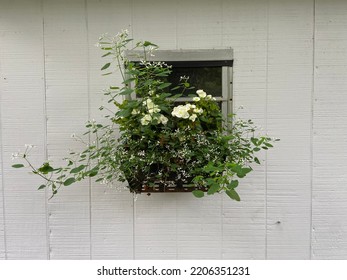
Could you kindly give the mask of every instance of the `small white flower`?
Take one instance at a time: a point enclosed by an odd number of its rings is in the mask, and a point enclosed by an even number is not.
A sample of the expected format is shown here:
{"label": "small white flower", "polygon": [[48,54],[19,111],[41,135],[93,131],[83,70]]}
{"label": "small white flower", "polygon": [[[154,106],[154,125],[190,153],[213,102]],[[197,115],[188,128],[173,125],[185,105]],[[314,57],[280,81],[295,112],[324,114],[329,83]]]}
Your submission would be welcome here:
{"label": "small white flower", "polygon": [[203,113],[203,109],[201,108],[196,108],[192,111],[195,113],[199,114]]}
{"label": "small white flower", "polygon": [[12,153],[11,158],[13,160],[18,159],[16,158],[21,158],[24,156],[21,156],[19,152],[15,153]]}
{"label": "small white flower", "polygon": [[206,99],[211,100],[212,99],[212,95],[208,95],[207,94]]}
{"label": "small white flower", "polygon": [[159,122],[165,125],[167,124],[168,120],[168,118],[163,115],[160,115],[159,118]]}
{"label": "small white flower", "polygon": [[206,93],[206,92],[200,89],[201,90],[197,90],[196,92],[200,98],[205,98],[207,94]]}
{"label": "small white flower", "polygon": [[193,101],[197,102],[200,101],[200,97],[193,97]]}
{"label": "small white flower", "polygon": [[144,125],[148,125],[152,120],[152,119],[151,115],[147,114],[142,118],[141,119],[141,124]]}
{"label": "small white flower", "polygon": [[[183,105],[187,108],[187,111],[191,109],[192,108],[196,108],[195,107],[196,106],[189,103],[185,104],[187,105]],[[193,107],[193,106],[194,106],[194,107]]]}
{"label": "small white flower", "polygon": [[133,109],[131,114],[134,115],[136,115],[140,113],[140,111],[136,109]]}
{"label": "small white flower", "polygon": [[158,105],[154,104],[152,100],[150,99],[148,99],[142,103],[146,106],[147,106],[148,111],[150,114],[157,113],[161,111],[161,109],[159,109]]}
{"label": "small white flower", "polygon": [[197,117],[197,115],[196,114],[192,114],[189,118],[192,122],[196,122],[195,121]]}

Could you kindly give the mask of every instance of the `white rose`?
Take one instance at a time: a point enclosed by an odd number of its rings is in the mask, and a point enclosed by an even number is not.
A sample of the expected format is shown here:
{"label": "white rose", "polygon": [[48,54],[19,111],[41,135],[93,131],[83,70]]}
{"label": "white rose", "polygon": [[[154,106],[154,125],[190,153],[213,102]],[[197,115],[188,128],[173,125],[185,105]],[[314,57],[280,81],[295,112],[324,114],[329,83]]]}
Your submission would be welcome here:
{"label": "white rose", "polygon": [[193,97],[193,101],[197,102],[200,101],[200,97]]}
{"label": "white rose", "polygon": [[180,118],[187,119],[189,118],[189,115],[188,110],[189,110],[186,106],[182,105],[180,105],[178,106],[173,108],[172,115],[173,116]]}
{"label": "white rose", "polygon": [[205,91],[201,90],[197,90],[196,92],[200,98],[205,98],[207,94],[206,93]]}
{"label": "white rose", "polygon": [[206,99],[210,99],[208,100],[212,99],[212,95],[208,95],[207,94]]}

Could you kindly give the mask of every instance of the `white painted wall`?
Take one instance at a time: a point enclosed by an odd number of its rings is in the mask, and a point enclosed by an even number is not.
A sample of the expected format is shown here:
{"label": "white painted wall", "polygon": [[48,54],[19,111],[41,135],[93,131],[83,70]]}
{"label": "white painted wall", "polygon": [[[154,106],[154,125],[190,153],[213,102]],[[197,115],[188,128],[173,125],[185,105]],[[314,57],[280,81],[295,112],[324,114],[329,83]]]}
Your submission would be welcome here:
{"label": "white painted wall", "polygon": [[[0,0],[0,7],[0,148],[0,259],[347,259],[347,253],[347,144],[347,2],[342,0],[255,0],[177,1],[47,0]],[[36,191],[41,180],[27,174],[27,170],[12,170],[11,153],[24,148],[25,142],[39,146],[31,155],[37,165],[46,158],[59,162],[69,147],[78,149],[80,145],[70,139],[71,133],[84,133],[84,123],[91,118],[100,119],[98,108],[103,101],[102,89],[119,81],[119,77],[102,77],[99,70],[103,63],[100,52],[94,45],[103,32],[115,33],[127,27],[136,40],[146,39],[158,43],[163,49],[233,47],[235,56],[234,79],[235,109],[241,105],[246,108],[238,113],[244,117],[251,117],[271,135],[281,138],[275,149],[261,155],[265,163],[240,185],[242,202],[237,203],[223,196],[215,196],[200,200],[194,198],[189,194],[165,194],[141,195],[135,203],[131,194],[110,189],[88,181],[64,189],[53,200],[48,200],[49,193]]]}

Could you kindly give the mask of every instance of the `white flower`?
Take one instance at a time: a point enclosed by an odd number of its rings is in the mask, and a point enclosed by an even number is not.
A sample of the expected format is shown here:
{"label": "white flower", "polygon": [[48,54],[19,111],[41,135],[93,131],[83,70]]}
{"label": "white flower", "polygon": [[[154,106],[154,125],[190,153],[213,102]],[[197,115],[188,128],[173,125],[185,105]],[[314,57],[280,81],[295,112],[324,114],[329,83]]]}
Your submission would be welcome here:
{"label": "white flower", "polygon": [[134,115],[136,115],[140,113],[140,111],[136,109],[133,109],[131,114]]}
{"label": "white flower", "polygon": [[158,109],[160,108],[156,105],[154,105],[154,107],[149,109],[148,111],[150,114],[157,113],[161,111],[161,109]]}
{"label": "white flower", "polygon": [[147,114],[142,118],[141,119],[141,124],[144,125],[148,125],[152,120],[152,119],[151,115]]}
{"label": "white flower", "polygon": [[200,97],[193,97],[193,101],[197,102],[200,101]]}
{"label": "white flower", "polygon": [[154,104],[152,100],[150,99],[148,99],[142,103],[146,106],[147,106],[148,111],[150,114],[157,113],[161,111],[158,106],[159,105]]}
{"label": "white flower", "polygon": [[184,105],[180,105],[178,106],[173,108],[172,115],[173,116],[180,118],[187,119],[189,118],[189,115],[188,110],[191,109]]}
{"label": "white flower", "polygon": [[206,92],[200,89],[201,90],[197,90],[196,92],[200,98],[205,98],[207,94],[206,93]]}
{"label": "white flower", "polygon": [[193,108],[196,108],[196,105],[188,103],[185,105],[187,108],[187,110],[189,110]]}
{"label": "white flower", "polygon": [[194,122],[196,120],[197,116],[196,114],[193,114],[188,118]]}
{"label": "white flower", "polygon": [[206,99],[210,99],[208,100],[212,99],[212,95],[208,95],[207,94]]}
{"label": "white flower", "polygon": [[203,109],[201,108],[196,108],[192,111],[195,113],[199,114],[203,113]]}
{"label": "white flower", "polygon": [[168,118],[163,115],[160,115],[159,118],[159,122],[165,125],[167,124],[168,120]]}
{"label": "white flower", "polygon": [[12,153],[11,158],[13,160],[18,159],[16,158],[21,158],[22,157],[19,152],[15,153]]}

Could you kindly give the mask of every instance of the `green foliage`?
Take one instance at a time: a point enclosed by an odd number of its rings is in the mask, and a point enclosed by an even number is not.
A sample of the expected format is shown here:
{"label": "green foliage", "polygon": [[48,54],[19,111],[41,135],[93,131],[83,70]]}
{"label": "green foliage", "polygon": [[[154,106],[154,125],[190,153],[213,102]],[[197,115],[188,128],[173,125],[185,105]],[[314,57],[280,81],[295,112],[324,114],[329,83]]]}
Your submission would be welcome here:
{"label": "green foliage", "polygon": [[[87,131],[83,134],[90,140],[85,141],[79,137],[73,137],[87,145],[86,149],[80,153],[71,152],[66,159],[66,166],[56,168],[46,161],[37,169],[28,160],[28,148],[22,156],[34,174],[41,176],[45,182],[38,189],[50,188],[53,197],[62,186],[69,186],[86,178],[95,177],[95,181],[110,185],[114,182],[128,182],[130,192],[140,192],[143,186],[193,185],[192,195],[199,198],[218,193],[224,193],[233,200],[239,201],[240,197],[236,191],[239,184],[238,178],[243,178],[252,171],[251,163],[261,164],[255,153],[273,147],[272,143],[274,140],[266,136],[256,136],[252,120],[245,121],[238,119],[234,115],[224,120],[217,102],[212,96],[200,89],[195,90],[185,76],[177,85],[171,85],[166,79],[171,72],[171,66],[161,62],[152,62],[147,59],[158,46],[148,41],[135,43],[135,49],[143,49],[143,56],[140,63],[129,62],[124,55],[131,40],[126,32],[121,32],[114,38],[103,36],[98,44],[105,53],[103,57],[112,59],[100,69],[112,74],[115,68],[119,70],[123,80],[120,86],[110,86],[105,94],[109,99],[108,103],[115,106],[117,113],[110,113],[106,118],[107,125],[91,121],[86,124]],[[191,102],[175,103],[175,100],[184,94],[192,98]],[[13,168],[22,168],[24,164],[14,164]],[[200,187],[205,187],[207,192],[202,191]],[[118,128],[120,135],[115,135]],[[99,110],[105,110],[103,105]]]}

